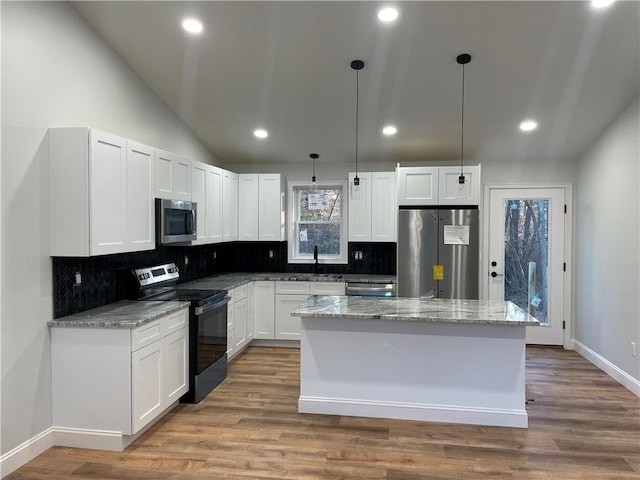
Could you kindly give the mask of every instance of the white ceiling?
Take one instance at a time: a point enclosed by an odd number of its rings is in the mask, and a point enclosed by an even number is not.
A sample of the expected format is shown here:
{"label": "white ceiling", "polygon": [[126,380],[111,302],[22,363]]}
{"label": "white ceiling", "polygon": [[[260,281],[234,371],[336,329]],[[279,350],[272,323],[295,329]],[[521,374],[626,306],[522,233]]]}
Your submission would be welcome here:
{"label": "white ceiling", "polygon": [[[401,15],[394,24],[382,24],[376,18],[379,2],[73,2],[76,9],[139,75],[167,103],[222,162],[309,162],[308,153],[319,152],[321,161],[354,162],[356,76],[349,63],[360,58],[367,64],[360,74],[359,161],[446,161],[460,158],[462,67],[456,63],[456,55],[469,52],[473,59],[465,68],[465,163],[484,160],[556,161],[578,157],[638,93],[640,85],[640,2],[619,2],[603,12],[592,9],[589,2],[522,1],[518,2],[394,2]],[[184,16],[195,16],[203,20],[205,31],[198,38],[187,35],[179,25]],[[539,128],[528,135],[518,131],[518,123],[527,116],[538,120]],[[399,128],[396,137],[382,137],[381,128],[390,122]],[[270,137],[258,141],[252,133],[257,126],[268,129]]]}

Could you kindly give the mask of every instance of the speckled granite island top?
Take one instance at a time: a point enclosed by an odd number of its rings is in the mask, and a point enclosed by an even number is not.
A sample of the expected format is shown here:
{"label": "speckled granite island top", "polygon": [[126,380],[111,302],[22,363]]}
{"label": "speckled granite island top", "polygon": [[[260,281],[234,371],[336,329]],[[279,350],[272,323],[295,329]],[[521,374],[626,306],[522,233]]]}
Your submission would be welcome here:
{"label": "speckled granite island top", "polygon": [[118,302],[57,319],[48,321],[50,327],[100,328],[136,328],[163,316],[190,306],[190,302],[184,301],[136,301],[124,300]]}
{"label": "speckled granite island top", "polygon": [[537,326],[539,322],[518,306],[508,301],[462,300],[438,299],[358,297],[354,296],[312,296],[294,310],[291,315],[302,317],[360,319],[446,323],[486,324],[514,326]]}

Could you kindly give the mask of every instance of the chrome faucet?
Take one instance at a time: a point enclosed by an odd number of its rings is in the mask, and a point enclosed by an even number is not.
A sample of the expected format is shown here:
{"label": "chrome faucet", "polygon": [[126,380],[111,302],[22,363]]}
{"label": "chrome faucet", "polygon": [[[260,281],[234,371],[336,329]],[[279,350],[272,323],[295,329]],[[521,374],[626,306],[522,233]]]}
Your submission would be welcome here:
{"label": "chrome faucet", "polygon": [[315,262],[314,267],[314,274],[318,274],[319,272],[318,255],[318,246],[316,245],[314,245],[314,250],[313,257]]}

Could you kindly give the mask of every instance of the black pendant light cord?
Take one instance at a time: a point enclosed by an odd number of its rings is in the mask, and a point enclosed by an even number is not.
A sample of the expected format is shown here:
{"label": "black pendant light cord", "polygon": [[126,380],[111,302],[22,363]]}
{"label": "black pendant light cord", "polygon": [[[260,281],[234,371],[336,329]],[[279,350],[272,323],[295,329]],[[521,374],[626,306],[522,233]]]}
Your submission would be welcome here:
{"label": "black pendant light cord", "polygon": [[465,75],[464,66],[471,61],[471,56],[468,54],[460,54],[456,59],[458,64],[462,65],[462,91],[461,114],[461,145],[460,168],[461,168],[460,175],[457,182],[461,185],[465,183],[464,168],[463,162],[464,156],[464,109],[465,87]]}
{"label": "black pendant light cord", "polygon": [[461,150],[460,165],[461,169],[459,178],[460,184],[464,182],[463,166],[464,150],[464,111],[465,89],[465,66],[466,65],[462,64],[462,94],[461,111],[462,109],[461,116]]}
{"label": "black pendant light cord", "polygon": [[359,186],[358,169],[358,141],[359,119],[359,72],[364,66],[364,62],[361,60],[353,60],[351,63],[351,68],[356,71],[356,102],[355,143],[355,171],[354,186]]}

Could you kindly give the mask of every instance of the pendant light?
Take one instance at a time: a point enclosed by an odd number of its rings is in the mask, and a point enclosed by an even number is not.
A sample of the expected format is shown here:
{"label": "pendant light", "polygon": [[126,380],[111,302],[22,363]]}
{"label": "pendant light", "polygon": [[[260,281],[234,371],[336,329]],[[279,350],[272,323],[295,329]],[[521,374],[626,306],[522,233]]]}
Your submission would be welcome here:
{"label": "pendant light", "polygon": [[460,166],[461,170],[460,175],[458,179],[458,184],[465,184],[465,177],[463,171],[464,143],[464,91],[465,83],[464,70],[464,66],[471,61],[471,56],[465,53],[457,56],[457,63],[462,65],[462,91],[461,114],[461,143]]}
{"label": "pendant light", "polygon": [[359,189],[360,180],[358,176],[358,131],[359,109],[359,70],[364,69],[364,61],[355,59],[351,63],[351,68],[356,71],[356,99],[355,132],[355,168],[354,187],[356,190]]}
{"label": "pendant light", "polygon": [[319,158],[319,155],[316,153],[312,153],[309,155],[313,162],[313,172],[311,185],[314,187],[316,186],[316,182],[315,165],[315,160]]}

